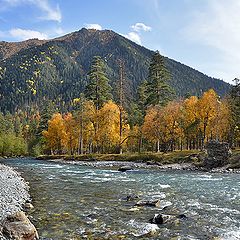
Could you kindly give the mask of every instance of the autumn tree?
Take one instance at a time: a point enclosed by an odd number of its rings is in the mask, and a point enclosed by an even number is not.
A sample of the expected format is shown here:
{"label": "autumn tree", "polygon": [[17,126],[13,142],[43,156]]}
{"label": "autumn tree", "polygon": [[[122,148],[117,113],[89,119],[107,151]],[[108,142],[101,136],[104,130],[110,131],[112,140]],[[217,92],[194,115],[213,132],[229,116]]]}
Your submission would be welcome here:
{"label": "autumn tree", "polygon": [[92,152],[93,145],[96,141],[97,137],[97,133],[96,124],[97,116],[96,118],[97,113],[96,109],[94,105],[93,101],[88,101],[82,93],[79,98],[75,98],[74,101],[75,109],[74,116],[76,121],[78,125],[78,154],[83,154],[85,150],[85,152]]}
{"label": "autumn tree", "polygon": [[182,113],[182,118],[181,125],[183,129],[184,134],[186,141],[186,147],[187,149],[191,148],[190,149],[197,147],[198,143],[197,142],[197,137],[199,125],[199,120],[197,114],[197,107],[198,99],[196,96],[192,96],[184,100],[183,104]]}
{"label": "autumn tree", "polygon": [[181,124],[181,120],[182,120],[181,116],[182,112],[181,113],[182,107],[182,102],[180,101],[171,101],[164,107],[163,112],[163,123],[165,126],[165,132],[163,132],[163,135],[165,135],[166,146],[166,150],[170,150],[173,151],[175,147],[175,145],[180,138],[183,138],[183,130]]}
{"label": "autumn tree", "polygon": [[[48,129],[43,132],[49,150],[53,153],[64,153],[69,152],[70,154],[77,153],[119,153],[119,147],[124,148],[134,152],[139,151],[142,147],[147,150],[154,149],[158,152],[161,151],[172,151],[176,149],[183,149],[186,141],[186,148],[195,149],[202,148],[205,141],[212,139],[223,141],[227,140],[231,131],[232,123],[231,118],[232,114],[231,103],[228,99],[220,99],[214,91],[210,89],[199,98],[192,96],[184,100],[178,100],[170,101],[164,105],[153,105],[147,108],[145,117],[142,125],[136,123],[131,126],[128,124],[125,111],[112,101],[105,102],[98,110],[93,100],[86,100],[83,95],[73,100],[75,110],[73,114],[69,113],[64,114],[63,116],[59,113],[54,114],[48,123]],[[30,130],[30,126],[27,121],[23,126],[22,131],[23,136],[29,136]],[[10,116],[11,121],[6,121],[6,125],[10,124],[11,129],[14,129],[14,125]],[[32,117],[34,121],[34,114]]]}
{"label": "autumn tree", "polygon": [[209,127],[209,136],[211,139],[215,139],[219,141],[228,141],[229,139],[230,128],[230,124],[232,116],[230,108],[228,99],[224,99],[220,101],[218,101],[216,116],[214,120],[212,121],[210,126]]}
{"label": "autumn tree", "polygon": [[84,137],[83,133],[84,125],[85,120],[84,122],[85,117],[84,116],[85,110],[84,106],[86,102],[86,100],[84,94],[82,93],[79,98],[75,98],[73,101],[73,106],[74,104],[75,110],[76,120],[79,125],[79,129],[78,144],[78,155],[81,154],[83,154],[83,141]]}
{"label": "autumn tree", "polygon": [[217,111],[219,103],[219,99],[216,93],[213,89],[211,89],[206,92],[203,95],[199,100],[196,107],[197,107],[197,117],[199,120],[199,128],[201,136],[201,141],[202,147],[209,131],[210,130],[209,127],[211,124],[215,119],[217,115]]}
{"label": "autumn tree", "polygon": [[[105,150],[119,152],[119,146],[122,148],[125,143],[128,136],[129,129],[129,125],[124,121],[124,118],[120,119],[120,110],[118,105],[111,101],[105,103],[99,112],[99,130],[98,134],[99,140],[101,144],[102,150],[102,152],[105,152]],[[121,135],[119,134],[119,130],[120,122],[121,121],[122,121],[121,126]],[[124,114],[124,112],[121,113]]]}
{"label": "autumn tree", "polygon": [[43,136],[45,137],[47,143],[47,147],[50,149],[51,153],[52,154],[56,152],[58,153],[62,153],[62,151],[66,146],[66,141],[67,135],[65,126],[63,118],[61,114],[56,112],[48,122],[48,130],[44,130],[43,132]]}
{"label": "autumn tree", "polygon": [[68,152],[72,155],[76,150],[78,146],[78,136],[79,138],[78,131],[78,126],[76,121],[73,117],[71,113],[68,113],[64,115],[63,119],[66,133],[65,138],[64,140],[63,138],[63,142],[66,147]]}
{"label": "autumn tree", "polygon": [[160,141],[162,134],[162,130],[160,127],[162,126],[160,122],[161,116],[161,110],[159,106],[153,106],[155,107],[151,107],[147,110],[142,129],[144,135],[147,139],[156,144],[156,151],[159,152],[160,150]]}

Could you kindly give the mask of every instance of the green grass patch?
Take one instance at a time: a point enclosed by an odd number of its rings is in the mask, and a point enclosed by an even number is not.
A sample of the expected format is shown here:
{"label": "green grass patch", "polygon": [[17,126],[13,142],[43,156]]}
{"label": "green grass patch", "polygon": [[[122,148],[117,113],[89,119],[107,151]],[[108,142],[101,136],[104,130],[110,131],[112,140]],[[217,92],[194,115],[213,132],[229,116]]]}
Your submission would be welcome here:
{"label": "green grass patch", "polygon": [[65,160],[84,161],[119,161],[142,162],[153,162],[161,164],[180,163],[192,162],[196,161],[195,155],[199,154],[199,151],[195,150],[191,150],[193,151],[177,151],[166,153],[161,153],[163,152],[157,153],[148,152],[144,153],[135,153],[113,154],[94,154],[72,155],[43,155],[36,158],[38,159],[44,160],[61,159]]}

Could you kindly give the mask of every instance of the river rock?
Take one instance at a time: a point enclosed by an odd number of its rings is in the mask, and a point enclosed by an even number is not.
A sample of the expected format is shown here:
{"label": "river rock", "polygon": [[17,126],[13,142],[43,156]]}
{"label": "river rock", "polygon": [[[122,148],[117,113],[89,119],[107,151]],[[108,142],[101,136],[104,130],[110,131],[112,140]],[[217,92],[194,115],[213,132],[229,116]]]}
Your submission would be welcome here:
{"label": "river rock", "polygon": [[34,208],[34,207],[30,202],[26,202],[28,203],[25,203],[24,208],[28,210],[30,210]]}
{"label": "river rock", "polygon": [[184,214],[179,214],[177,217],[177,218],[185,220],[186,218],[187,220],[187,216]]}
{"label": "river rock", "polygon": [[154,224],[158,224],[160,225],[168,222],[174,219],[175,218],[176,218],[175,216],[163,214],[155,214],[155,216],[149,220],[150,222],[150,223]]}
{"label": "river rock", "polygon": [[125,199],[127,201],[133,201],[139,199],[139,196],[134,194],[130,194],[132,195],[127,195]]}
{"label": "river rock", "polygon": [[20,211],[13,215],[8,216],[3,225],[3,229],[2,231],[4,236],[5,236],[10,239],[23,240],[35,240],[39,239],[39,237],[36,229],[32,223],[31,223],[27,217],[24,212]]}
{"label": "river rock", "polygon": [[228,164],[230,156],[231,156],[231,151],[229,147],[229,144],[225,142],[219,143],[221,142],[214,140],[212,140],[208,142],[205,147],[207,152],[207,157],[204,158],[204,167],[210,169],[218,167],[221,167],[227,164]]}
{"label": "river rock", "polygon": [[118,171],[125,172],[133,169],[132,168],[131,166],[123,166],[119,168]]}
{"label": "river rock", "polygon": [[160,201],[159,199],[157,200],[141,200],[139,201],[134,205],[139,206],[145,206],[156,207],[160,207]]}
{"label": "river rock", "polygon": [[149,220],[150,223],[155,224],[159,224],[159,225],[169,222],[174,222],[178,219],[183,219],[181,220],[187,219],[187,216],[184,214],[175,215],[159,214],[155,214],[154,217]]}
{"label": "river rock", "polygon": [[164,222],[164,220],[162,214],[155,214],[155,216],[149,220],[150,223],[155,224],[163,224]]}

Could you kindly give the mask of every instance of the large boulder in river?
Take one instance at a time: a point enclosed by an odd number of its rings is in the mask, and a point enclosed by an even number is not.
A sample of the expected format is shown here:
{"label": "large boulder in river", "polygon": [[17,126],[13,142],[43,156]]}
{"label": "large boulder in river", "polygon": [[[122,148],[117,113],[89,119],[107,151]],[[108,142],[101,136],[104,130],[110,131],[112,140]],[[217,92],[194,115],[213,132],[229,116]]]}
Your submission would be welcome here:
{"label": "large boulder in river", "polygon": [[133,169],[131,168],[133,167],[129,166],[125,165],[127,166],[123,166],[118,169],[118,171],[125,172]]}
{"label": "large boulder in river", "polygon": [[228,164],[230,156],[231,156],[231,151],[229,147],[229,144],[225,142],[221,142],[214,140],[212,140],[208,142],[205,147],[207,152],[207,157],[205,157],[204,162],[204,167],[211,169],[213,168],[220,167],[224,166],[224,165]]}
{"label": "large boulder in river", "polygon": [[2,230],[4,237],[5,235],[8,239],[25,240],[35,240],[39,239],[39,237],[36,229],[32,223],[31,223],[27,217],[24,212],[20,211],[15,214],[8,217],[7,218],[4,223],[3,226],[3,230]]}

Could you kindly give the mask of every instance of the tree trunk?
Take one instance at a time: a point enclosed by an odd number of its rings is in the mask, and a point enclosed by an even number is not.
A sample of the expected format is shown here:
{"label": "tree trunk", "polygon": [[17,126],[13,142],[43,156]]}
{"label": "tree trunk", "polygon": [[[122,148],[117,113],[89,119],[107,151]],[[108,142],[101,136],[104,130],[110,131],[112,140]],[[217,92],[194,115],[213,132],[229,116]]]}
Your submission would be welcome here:
{"label": "tree trunk", "polygon": [[156,152],[160,152],[160,140],[157,140],[156,147]]}
{"label": "tree trunk", "polygon": [[138,142],[138,153],[141,153],[142,145],[143,138],[142,137],[142,133],[141,135]]}
{"label": "tree trunk", "polygon": [[123,153],[122,148],[122,106],[120,106],[119,111],[120,109],[119,122],[120,120],[119,125],[119,137],[120,135],[119,144],[119,154],[122,154]]}

